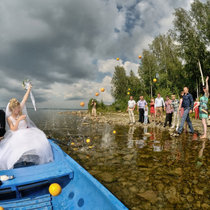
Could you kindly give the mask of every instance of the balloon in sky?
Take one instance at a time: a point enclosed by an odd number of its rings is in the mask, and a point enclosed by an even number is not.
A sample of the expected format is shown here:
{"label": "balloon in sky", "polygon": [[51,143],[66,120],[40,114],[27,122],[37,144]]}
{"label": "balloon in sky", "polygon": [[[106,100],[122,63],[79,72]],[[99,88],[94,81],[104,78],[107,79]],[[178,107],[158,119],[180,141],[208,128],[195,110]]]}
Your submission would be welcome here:
{"label": "balloon in sky", "polygon": [[127,92],[128,95],[130,95],[130,92]]}
{"label": "balloon in sky", "polygon": [[119,58],[116,58],[117,61],[119,61]]}
{"label": "balloon in sky", "polygon": [[84,101],[83,103],[82,101],[80,104],[81,107],[84,107],[85,105]]}
{"label": "balloon in sky", "polygon": [[103,92],[105,91],[105,88],[101,88],[100,91]]}
{"label": "balloon in sky", "polygon": [[154,77],[153,82],[156,83],[157,81],[156,77],[155,79]]}
{"label": "balloon in sky", "polygon": [[143,56],[139,55],[138,58],[141,59],[142,57]]}
{"label": "balloon in sky", "polygon": [[95,96],[99,96],[99,93],[97,92],[96,91]]}

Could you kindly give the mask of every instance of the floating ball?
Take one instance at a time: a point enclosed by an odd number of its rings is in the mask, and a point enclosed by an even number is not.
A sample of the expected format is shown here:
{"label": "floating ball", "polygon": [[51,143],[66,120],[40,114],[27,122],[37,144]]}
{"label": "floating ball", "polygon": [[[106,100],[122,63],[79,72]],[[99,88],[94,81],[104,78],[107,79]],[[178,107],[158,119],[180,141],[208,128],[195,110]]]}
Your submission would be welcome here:
{"label": "floating ball", "polygon": [[0,205],[0,210],[4,210],[5,209],[1,206]]}
{"label": "floating ball", "polygon": [[103,92],[105,91],[105,88],[101,88],[100,91]]}
{"label": "floating ball", "polygon": [[57,196],[61,193],[62,189],[60,185],[56,183],[54,183],[50,185],[49,189],[49,193],[53,196]]}
{"label": "floating ball", "polygon": [[90,143],[90,139],[88,139],[90,138],[86,139],[86,143]]}
{"label": "floating ball", "polygon": [[158,81],[157,80],[155,77],[153,80],[154,83]]}
{"label": "floating ball", "polygon": [[128,92],[129,91],[132,89],[128,88]]}
{"label": "floating ball", "polygon": [[85,105],[84,101],[83,103],[82,101],[80,104],[81,107],[84,107]]}
{"label": "floating ball", "polygon": [[116,58],[117,61],[119,61],[119,58]]}
{"label": "floating ball", "polygon": [[116,134],[116,130],[115,131],[114,129],[113,134]]}
{"label": "floating ball", "polygon": [[127,92],[128,95],[130,95],[130,92]]}
{"label": "floating ball", "polygon": [[95,96],[99,96],[99,93],[97,92],[96,91]]}
{"label": "floating ball", "polygon": [[74,141],[73,143],[72,141],[71,145],[75,145]]}
{"label": "floating ball", "polygon": [[139,55],[138,58],[141,59],[142,57],[143,56]]}

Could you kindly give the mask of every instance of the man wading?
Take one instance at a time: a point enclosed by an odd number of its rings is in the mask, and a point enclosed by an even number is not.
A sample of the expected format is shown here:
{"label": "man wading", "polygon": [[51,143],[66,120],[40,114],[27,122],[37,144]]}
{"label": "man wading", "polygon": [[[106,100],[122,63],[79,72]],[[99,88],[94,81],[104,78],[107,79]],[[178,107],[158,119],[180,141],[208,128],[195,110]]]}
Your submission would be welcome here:
{"label": "man wading", "polygon": [[192,113],[194,105],[193,98],[191,94],[189,93],[189,89],[186,87],[184,87],[184,91],[183,100],[181,106],[182,107],[184,108],[184,112],[181,120],[181,124],[178,130],[178,134],[179,136],[182,133],[183,129],[183,127],[186,120],[188,125],[189,126],[190,132],[192,135],[194,132],[194,131],[191,120],[190,121],[189,113]]}

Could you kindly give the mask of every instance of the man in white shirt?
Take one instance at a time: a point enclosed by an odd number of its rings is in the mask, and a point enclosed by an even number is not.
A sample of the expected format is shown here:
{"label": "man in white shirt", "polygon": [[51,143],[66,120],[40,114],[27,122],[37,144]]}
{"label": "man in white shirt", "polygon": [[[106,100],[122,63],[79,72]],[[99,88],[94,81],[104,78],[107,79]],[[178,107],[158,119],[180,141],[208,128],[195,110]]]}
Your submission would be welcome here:
{"label": "man in white shirt", "polygon": [[164,100],[163,99],[160,94],[161,93],[158,93],[157,98],[155,100],[155,120],[157,124],[158,119],[159,117],[159,123],[161,124],[162,121],[163,109],[165,106]]}
{"label": "man in white shirt", "polygon": [[132,122],[134,125],[135,121],[134,112],[136,104],[135,100],[133,100],[133,96],[130,96],[130,100],[128,102],[128,106],[127,110],[129,114],[129,121],[130,125]]}

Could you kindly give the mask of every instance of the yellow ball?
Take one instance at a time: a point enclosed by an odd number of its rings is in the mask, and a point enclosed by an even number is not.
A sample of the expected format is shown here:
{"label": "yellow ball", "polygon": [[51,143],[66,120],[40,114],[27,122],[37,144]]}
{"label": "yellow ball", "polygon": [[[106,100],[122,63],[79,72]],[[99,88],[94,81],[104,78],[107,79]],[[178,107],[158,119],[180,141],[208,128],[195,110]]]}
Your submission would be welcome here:
{"label": "yellow ball", "polygon": [[100,91],[103,92],[105,91],[105,88],[101,88]]}
{"label": "yellow ball", "polygon": [[80,106],[84,107],[86,105],[84,104],[86,103],[82,102],[81,101]]}
{"label": "yellow ball", "polygon": [[130,92],[127,92],[128,95],[130,95]]}
{"label": "yellow ball", "polygon": [[116,58],[117,61],[119,61],[119,58]]}
{"label": "yellow ball", "polygon": [[53,196],[57,196],[61,193],[62,189],[60,185],[56,183],[54,183],[50,185],[49,189],[49,193]]}
{"label": "yellow ball", "polygon": [[4,210],[5,209],[1,206],[0,205],[0,210]]}
{"label": "yellow ball", "polygon": [[74,141],[73,143],[72,141],[71,145],[75,145]]}
{"label": "yellow ball", "polygon": [[128,88],[128,92],[129,91],[132,89]]}
{"label": "yellow ball", "polygon": [[116,130],[115,131],[114,129],[113,134],[116,134]]}
{"label": "yellow ball", "polygon": [[87,141],[85,142],[90,143],[90,139],[89,138],[85,140]]}
{"label": "yellow ball", "polygon": [[95,96],[99,96],[99,93],[97,92],[96,91]]}
{"label": "yellow ball", "polygon": [[153,82],[157,82],[157,79],[155,78],[154,77]]}
{"label": "yellow ball", "polygon": [[138,56],[140,60],[142,57],[141,55]]}

